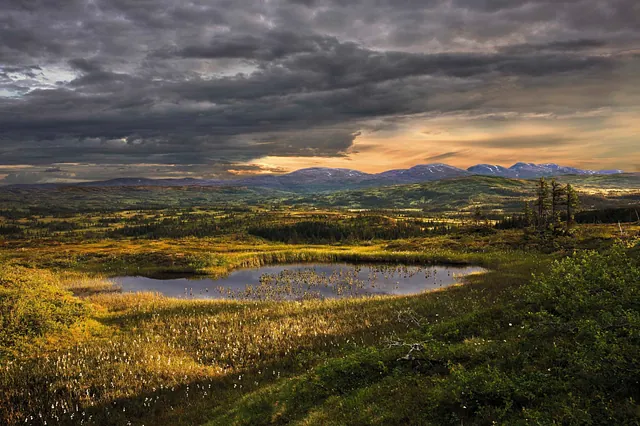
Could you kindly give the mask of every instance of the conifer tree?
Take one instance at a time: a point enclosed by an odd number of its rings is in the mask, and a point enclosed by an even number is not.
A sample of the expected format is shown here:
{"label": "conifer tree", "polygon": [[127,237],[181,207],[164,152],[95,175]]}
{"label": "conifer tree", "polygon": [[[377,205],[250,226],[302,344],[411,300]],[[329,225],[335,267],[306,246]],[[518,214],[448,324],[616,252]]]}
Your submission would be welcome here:
{"label": "conifer tree", "polygon": [[533,225],[533,212],[528,201],[524,201],[524,226],[528,228],[529,227]]}
{"label": "conifer tree", "polygon": [[569,183],[565,190],[566,199],[567,221],[567,232],[573,224],[575,219],[575,213],[579,206],[579,198],[577,193]]}
{"label": "conifer tree", "polygon": [[561,184],[557,182],[555,178],[551,182],[551,224],[556,225],[560,220],[560,212],[561,204],[563,203],[566,190]]}
{"label": "conifer tree", "polygon": [[549,197],[549,186],[547,182],[543,176],[538,182],[537,193],[537,199],[536,203],[537,209],[537,224],[539,229],[543,229],[547,227],[548,222],[549,210],[551,203]]}

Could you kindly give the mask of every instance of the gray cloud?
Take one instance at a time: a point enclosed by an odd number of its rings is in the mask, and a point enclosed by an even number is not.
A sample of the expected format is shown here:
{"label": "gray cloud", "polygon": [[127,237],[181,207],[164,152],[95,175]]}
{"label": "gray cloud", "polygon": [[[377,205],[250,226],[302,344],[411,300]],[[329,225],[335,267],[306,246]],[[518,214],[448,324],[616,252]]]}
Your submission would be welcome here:
{"label": "gray cloud", "polygon": [[501,137],[482,139],[476,139],[471,141],[459,142],[462,144],[468,144],[476,147],[499,148],[545,148],[571,144],[571,143],[577,141],[569,136],[551,135],[532,135],[530,136],[523,136]]}
{"label": "gray cloud", "polygon": [[165,48],[158,51],[156,55],[161,58],[170,58],[174,56],[186,58],[212,59],[229,58],[238,58],[262,61],[269,61],[301,53],[324,50],[337,42],[334,38],[315,35],[300,34],[288,31],[267,31],[260,36],[249,34],[235,34],[231,33],[214,36],[208,43],[193,45],[189,45],[179,48]]}
{"label": "gray cloud", "polygon": [[64,171],[59,167],[49,167],[44,170],[45,173],[59,173]]}
{"label": "gray cloud", "polygon": [[[453,0],[378,0],[274,0],[266,3],[247,0],[188,1],[162,0],[72,0],[60,2],[4,0],[0,6],[0,163],[45,165],[62,161],[104,164],[206,164],[239,169],[239,164],[265,156],[343,156],[352,146],[359,130],[393,129],[395,118],[417,114],[568,113],[597,108],[615,108],[637,83],[638,56],[620,56],[618,52],[639,46],[638,3],[633,0],[613,0],[605,4],[595,0]],[[537,145],[538,141],[493,140],[490,146]]]}
{"label": "gray cloud", "polygon": [[463,153],[467,152],[467,150],[462,150],[460,151],[452,151],[434,155],[429,156],[425,158],[425,161],[430,162],[442,161],[443,160],[455,157]]}

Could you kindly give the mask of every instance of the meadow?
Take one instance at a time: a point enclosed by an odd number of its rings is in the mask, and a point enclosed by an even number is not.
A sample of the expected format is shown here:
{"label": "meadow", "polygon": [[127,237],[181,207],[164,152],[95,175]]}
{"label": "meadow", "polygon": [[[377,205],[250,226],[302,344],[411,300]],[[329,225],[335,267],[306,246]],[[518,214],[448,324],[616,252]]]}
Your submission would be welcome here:
{"label": "meadow", "polygon": [[[203,208],[234,209],[241,212],[255,209],[329,209],[334,210],[363,209],[389,209],[396,211],[401,209],[427,213],[439,217],[471,213],[476,208],[499,213],[512,213],[522,210],[522,200],[535,197],[536,179],[517,179],[489,176],[468,176],[420,183],[345,189],[340,186],[328,189],[322,186],[298,185],[276,189],[270,188],[227,186],[111,186],[100,187],[86,186],[18,186],[0,187],[0,209],[4,215],[74,215],[80,212],[118,212],[123,211]],[[595,209],[637,206],[640,201],[640,173],[614,175],[578,175],[560,176],[556,179],[563,184],[570,183],[580,192],[584,207],[588,209]]]}
{"label": "meadow", "polygon": [[[193,207],[33,214],[14,210],[2,217],[0,243],[0,424],[258,425],[263,424],[335,425],[352,424],[636,424],[639,416],[640,297],[640,224],[581,224],[566,236],[516,229],[496,229],[496,220],[452,214],[439,216],[399,210],[366,213],[327,209]],[[180,300],[149,293],[121,293],[108,278],[120,275],[165,276],[169,274],[222,276],[235,269],[294,262],[359,262],[415,265],[446,264],[483,266],[489,272],[467,276],[457,286],[411,296],[383,296],[329,300]]]}

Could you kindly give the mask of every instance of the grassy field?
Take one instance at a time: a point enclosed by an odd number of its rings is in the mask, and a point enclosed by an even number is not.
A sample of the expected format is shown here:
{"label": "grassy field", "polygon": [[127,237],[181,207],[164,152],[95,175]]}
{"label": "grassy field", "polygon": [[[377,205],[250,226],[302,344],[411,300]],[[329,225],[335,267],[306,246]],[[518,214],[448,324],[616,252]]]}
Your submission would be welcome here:
{"label": "grassy field", "polygon": [[[347,224],[354,213],[319,211],[229,213],[225,210],[195,209],[72,214],[66,217],[42,216],[13,220],[21,233],[0,239],[0,424],[254,425],[259,424],[341,425],[346,424],[633,424],[638,420],[639,283],[639,225],[625,224],[622,236],[617,225],[582,225],[570,236],[548,236],[458,222],[458,227],[432,233],[426,221],[423,236],[357,240],[359,234],[331,243],[290,243],[257,237],[246,223],[293,224],[320,216],[324,222]],[[489,272],[468,277],[456,287],[412,296],[278,302],[178,300],[147,293],[122,294],[105,279],[111,276],[177,273],[223,275],[234,269],[277,263],[333,261],[427,264],[470,264],[488,267]],[[185,229],[194,219],[198,225],[184,237],[158,237],[156,233]],[[384,219],[401,222],[416,219],[399,212]]]}
{"label": "grassy field", "polygon": [[[311,192],[289,192],[266,188],[228,187],[156,187],[152,186],[104,187],[82,187],[64,186],[56,188],[24,187],[0,187],[0,210],[9,209],[37,215],[45,211],[55,211],[59,214],[95,211],[99,212],[144,209],[186,208],[207,206],[219,208],[235,207],[242,210],[248,207],[301,206],[308,208],[373,209],[414,209],[436,215],[440,217],[451,212],[467,212],[479,207],[489,212],[512,212],[521,210],[523,200],[532,197],[535,192],[535,180],[527,180],[485,176],[471,176],[407,185],[398,185],[349,190],[332,190],[320,191],[316,188]],[[640,200],[640,174],[622,174],[607,176],[564,176],[556,178],[561,182],[573,184],[581,195],[585,208],[622,207],[637,204]]]}

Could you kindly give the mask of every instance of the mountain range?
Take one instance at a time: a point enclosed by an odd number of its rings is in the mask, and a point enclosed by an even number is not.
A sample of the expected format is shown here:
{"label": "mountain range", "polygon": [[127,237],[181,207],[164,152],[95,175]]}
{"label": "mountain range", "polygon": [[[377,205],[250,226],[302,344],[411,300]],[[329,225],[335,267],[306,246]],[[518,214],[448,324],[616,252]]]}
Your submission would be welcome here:
{"label": "mountain range", "polygon": [[180,179],[120,178],[103,181],[87,182],[72,184],[59,184],[29,185],[33,186],[65,186],[100,187],[135,186],[235,186],[260,187],[291,191],[347,189],[427,182],[451,178],[475,175],[479,175],[526,179],[565,175],[607,175],[623,173],[623,170],[585,170],[557,165],[552,163],[540,164],[518,162],[509,168],[498,165],[480,164],[470,167],[466,170],[440,163],[419,165],[406,169],[397,169],[375,174],[371,174],[351,169],[318,167],[301,169],[290,173],[279,175],[261,175],[229,180],[184,178]]}
{"label": "mountain range", "polygon": [[596,171],[579,169],[571,167],[561,166],[554,163],[539,164],[519,162],[508,168],[499,165],[479,164],[468,168],[467,171],[473,174],[480,175],[487,175],[514,178],[522,178],[526,179],[552,176],[569,175],[607,175],[625,173],[621,170],[600,170]]}

